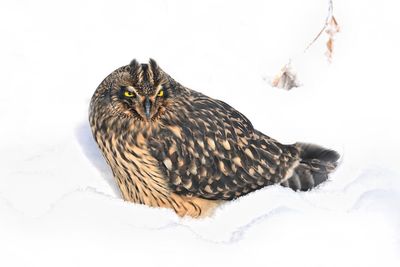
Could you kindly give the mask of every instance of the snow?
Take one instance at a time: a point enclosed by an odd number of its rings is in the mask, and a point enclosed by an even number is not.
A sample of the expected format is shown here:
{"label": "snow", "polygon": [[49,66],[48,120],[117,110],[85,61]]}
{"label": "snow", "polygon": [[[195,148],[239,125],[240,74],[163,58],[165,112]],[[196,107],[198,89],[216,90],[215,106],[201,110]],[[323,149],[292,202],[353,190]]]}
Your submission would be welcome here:
{"label": "snow", "polygon": [[[120,265],[175,266],[400,266],[400,145],[398,67],[400,39],[398,35],[400,20],[397,15],[399,4],[394,1],[354,1],[334,0],[334,14],[342,30],[336,37],[332,64],[328,64],[324,55],[326,39],[324,35],[303,55],[303,50],[319,31],[327,15],[328,1],[307,0],[257,1],[159,1],[70,1],[62,3],[42,0],[38,1],[11,1],[2,3],[0,9],[1,57],[0,135],[0,266],[116,266]],[[277,186],[265,188],[218,208],[213,217],[200,220],[182,219],[169,210],[152,208],[122,201],[110,171],[92,139],[87,120],[88,103],[96,87],[107,74],[135,58],[145,62],[150,57],[155,58],[161,67],[184,85],[227,102],[245,114],[259,130],[285,143],[298,141],[315,143],[339,150],[343,155],[341,165],[328,182],[311,192],[299,193]],[[303,86],[289,92],[269,86],[268,81],[290,60]]]}

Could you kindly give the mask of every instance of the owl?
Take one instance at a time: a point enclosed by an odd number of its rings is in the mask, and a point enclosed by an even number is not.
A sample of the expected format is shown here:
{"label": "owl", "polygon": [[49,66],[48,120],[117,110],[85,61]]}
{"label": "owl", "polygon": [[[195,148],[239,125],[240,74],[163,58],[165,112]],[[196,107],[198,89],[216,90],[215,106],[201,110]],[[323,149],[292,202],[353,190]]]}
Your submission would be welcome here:
{"label": "owl", "polygon": [[328,175],[337,167],[339,156],[337,152],[313,144],[299,143],[284,145],[255,129],[249,119],[225,102],[217,100],[183,86],[162,70],[154,60],[150,59],[148,64],[140,64],[135,59],[128,65],[118,68],[104,79],[95,91],[90,103],[89,120],[93,136],[112,171],[124,200],[156,207],[172,208],[179,216],[203,217],[211,214],[217,205],[235,199],[266,186],[278,184],[296,190],[307,191],[328,179]]}

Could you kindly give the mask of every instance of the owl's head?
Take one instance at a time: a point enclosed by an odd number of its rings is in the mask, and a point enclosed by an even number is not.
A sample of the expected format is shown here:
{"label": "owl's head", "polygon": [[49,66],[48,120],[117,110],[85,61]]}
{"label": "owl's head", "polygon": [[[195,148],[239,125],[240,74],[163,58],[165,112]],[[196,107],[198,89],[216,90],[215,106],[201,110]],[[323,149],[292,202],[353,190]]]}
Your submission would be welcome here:
{"label": "owl's head", "polygon": [[158,65],[153,59],[150,59],[148,64],[139,64],[136,60],[132,60],[129,65],[119,68],[108,76],[102,83],[97,90],[94,97],[101,98],[100,102],[110,108],[114,113],[137,120],[150,122],[156,120],[164,113],[168,106],[178,94],[180,90],[175,90],[175,83]]}

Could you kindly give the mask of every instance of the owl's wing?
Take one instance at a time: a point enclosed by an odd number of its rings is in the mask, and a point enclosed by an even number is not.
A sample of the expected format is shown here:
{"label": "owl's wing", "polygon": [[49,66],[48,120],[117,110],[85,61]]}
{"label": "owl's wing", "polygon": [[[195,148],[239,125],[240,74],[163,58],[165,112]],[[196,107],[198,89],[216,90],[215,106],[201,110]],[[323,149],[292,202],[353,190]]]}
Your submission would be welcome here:
{"label": "owl's wing", "polygon": [[285,177],[287,172],[295,163],[298,159],[298,152],[294,147],[283,145],[255,130],[250,122],[246,117],[226,103],[198,94],[176,114],[176,118],[166,122],[165,128],[155,137],[149,138],[149,145],[151,153],[160,163],[160,168],[164,173],[168,180],[170,188],[176,193],[187,196],[195,196],[207,199],[230,200],[265,186],[281,182]]}

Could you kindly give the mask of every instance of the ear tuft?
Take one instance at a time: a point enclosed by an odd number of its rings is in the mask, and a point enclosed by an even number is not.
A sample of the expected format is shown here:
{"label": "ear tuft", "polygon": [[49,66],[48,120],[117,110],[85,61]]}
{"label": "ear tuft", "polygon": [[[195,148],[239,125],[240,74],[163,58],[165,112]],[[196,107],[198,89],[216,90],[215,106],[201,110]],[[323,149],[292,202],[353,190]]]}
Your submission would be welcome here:
{"label": "ear tuft", "polygon": [[149,60],[149,64],[153,72],[159,68],[158,65],[154,59],[150,58]]}
{"label": "ear tuft", "polygon": [[139,64],[137,60],[135,59],[134,59],[130,62],[130,66],[132,70],[136,70],[139,66]]}
{"label": "ear tuft", "polygon": [[161,73],[160,68],[154,59],[150,58],[149,60],[149,64],[151,71],[153,74],[154,81],[157,83],[159,83],[161,78]]}
{"label": "ear tuft", "polygon": [[140,72],[140,65],[136,59],[134,59],[130,62],[129,67],[130,65],[130,72],[132,76],[137,76]]}

